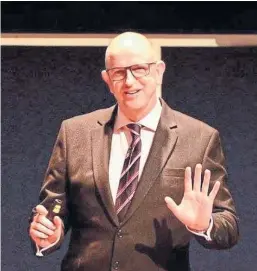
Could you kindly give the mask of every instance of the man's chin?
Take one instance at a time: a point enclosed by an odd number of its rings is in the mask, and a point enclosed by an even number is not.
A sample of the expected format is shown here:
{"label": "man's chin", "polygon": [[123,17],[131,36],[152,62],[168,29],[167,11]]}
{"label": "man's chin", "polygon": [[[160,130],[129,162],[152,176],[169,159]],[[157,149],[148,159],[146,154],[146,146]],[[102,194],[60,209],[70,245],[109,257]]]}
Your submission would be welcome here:
{"label": "man's chin", "polygon": [[143,109],[144,107],[145,106],[141,103],[137,101],[127,101],[125,104],[125,105],[128,110],[139,111]]}

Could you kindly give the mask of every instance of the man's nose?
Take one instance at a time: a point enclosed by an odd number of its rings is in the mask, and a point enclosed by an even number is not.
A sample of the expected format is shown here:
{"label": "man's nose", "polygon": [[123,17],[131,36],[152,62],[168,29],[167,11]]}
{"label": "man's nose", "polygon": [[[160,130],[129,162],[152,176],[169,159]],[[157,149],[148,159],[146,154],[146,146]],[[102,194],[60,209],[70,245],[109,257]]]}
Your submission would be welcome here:
{"label": "man's nose", "polygon": [[129,69],[127,69],[126,74],[126,76],[125,81],[126,85],[132,85],[136,79],[135,78],[132,73]]}

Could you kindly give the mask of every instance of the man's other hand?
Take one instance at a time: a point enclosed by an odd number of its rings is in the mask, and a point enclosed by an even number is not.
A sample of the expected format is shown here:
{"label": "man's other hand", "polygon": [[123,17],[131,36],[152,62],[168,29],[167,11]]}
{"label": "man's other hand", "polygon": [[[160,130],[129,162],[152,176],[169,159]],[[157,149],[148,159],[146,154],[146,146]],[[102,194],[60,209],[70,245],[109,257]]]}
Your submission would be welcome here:
{"label": "man's other hand", "polygon": [[44,248],[49,246],[56,242],[61,236],[63,225],[61,218],[57,216],[54,217],[53,222],[52,222],[46,217],[48,212],[46,208],[42,205],[38,205],[36,206],[36,210],[37,214],[34,217],[32,222],[30,226],[29,233],[32,239],[39,247]]}
{"label": "man's other hand", "polygon": [[205,170],[204,174],[203,183],[201,179],[202,168],[202,164],[197,164],[195,170],[194,183],[192,179],[191,168],[187,167],[185,171],[185,184],[184,197],[179,205],[176,204],[173,199],[169,197],[165,197],[165,199],[167,206],[181,222],[193,231],[204,231],[208,229],[212,213],[213,205],[214,200],[217,194],[220,187],[220,182],[216,181],[211,191],[209,193],[209,187],[211,174],[210,170]]}

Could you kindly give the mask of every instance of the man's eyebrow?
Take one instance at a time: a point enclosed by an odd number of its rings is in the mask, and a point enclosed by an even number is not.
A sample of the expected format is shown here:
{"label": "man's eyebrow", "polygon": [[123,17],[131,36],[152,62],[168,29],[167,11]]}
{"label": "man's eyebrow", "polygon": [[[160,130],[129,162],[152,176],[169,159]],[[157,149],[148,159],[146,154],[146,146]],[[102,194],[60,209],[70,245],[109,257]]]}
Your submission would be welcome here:
{"label": "man's eyebrow", "polygon": [[121,67],[117,66],[119,67],[115,67],[107,69],[106,70],[120,69],[124,69],[129,68],[135,66],[137,66],[146,64],[148,63],[137,63],[139,64],[134,64],[129,66]]}
{"label": "man's eyebrow", "polygon": [[125,67],[115,67],[107,69],[106,70],[120,69],[126,69],[126,68],[131,66],[127,66]]}

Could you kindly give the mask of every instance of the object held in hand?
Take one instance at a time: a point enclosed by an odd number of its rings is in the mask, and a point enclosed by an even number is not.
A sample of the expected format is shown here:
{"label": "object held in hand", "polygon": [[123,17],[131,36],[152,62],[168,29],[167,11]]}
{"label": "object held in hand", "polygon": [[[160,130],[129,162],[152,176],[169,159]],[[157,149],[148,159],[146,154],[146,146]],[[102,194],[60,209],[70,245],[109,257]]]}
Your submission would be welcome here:
{"label": "object held in hand", "polygon": [[47,218],[51,221],[53,221],[54,216],[58,215],[60,213],[61,209],[62,200],[56,199],[55,199],[51,205],[48,211],[48,215],[47,213],[46,218]]}

